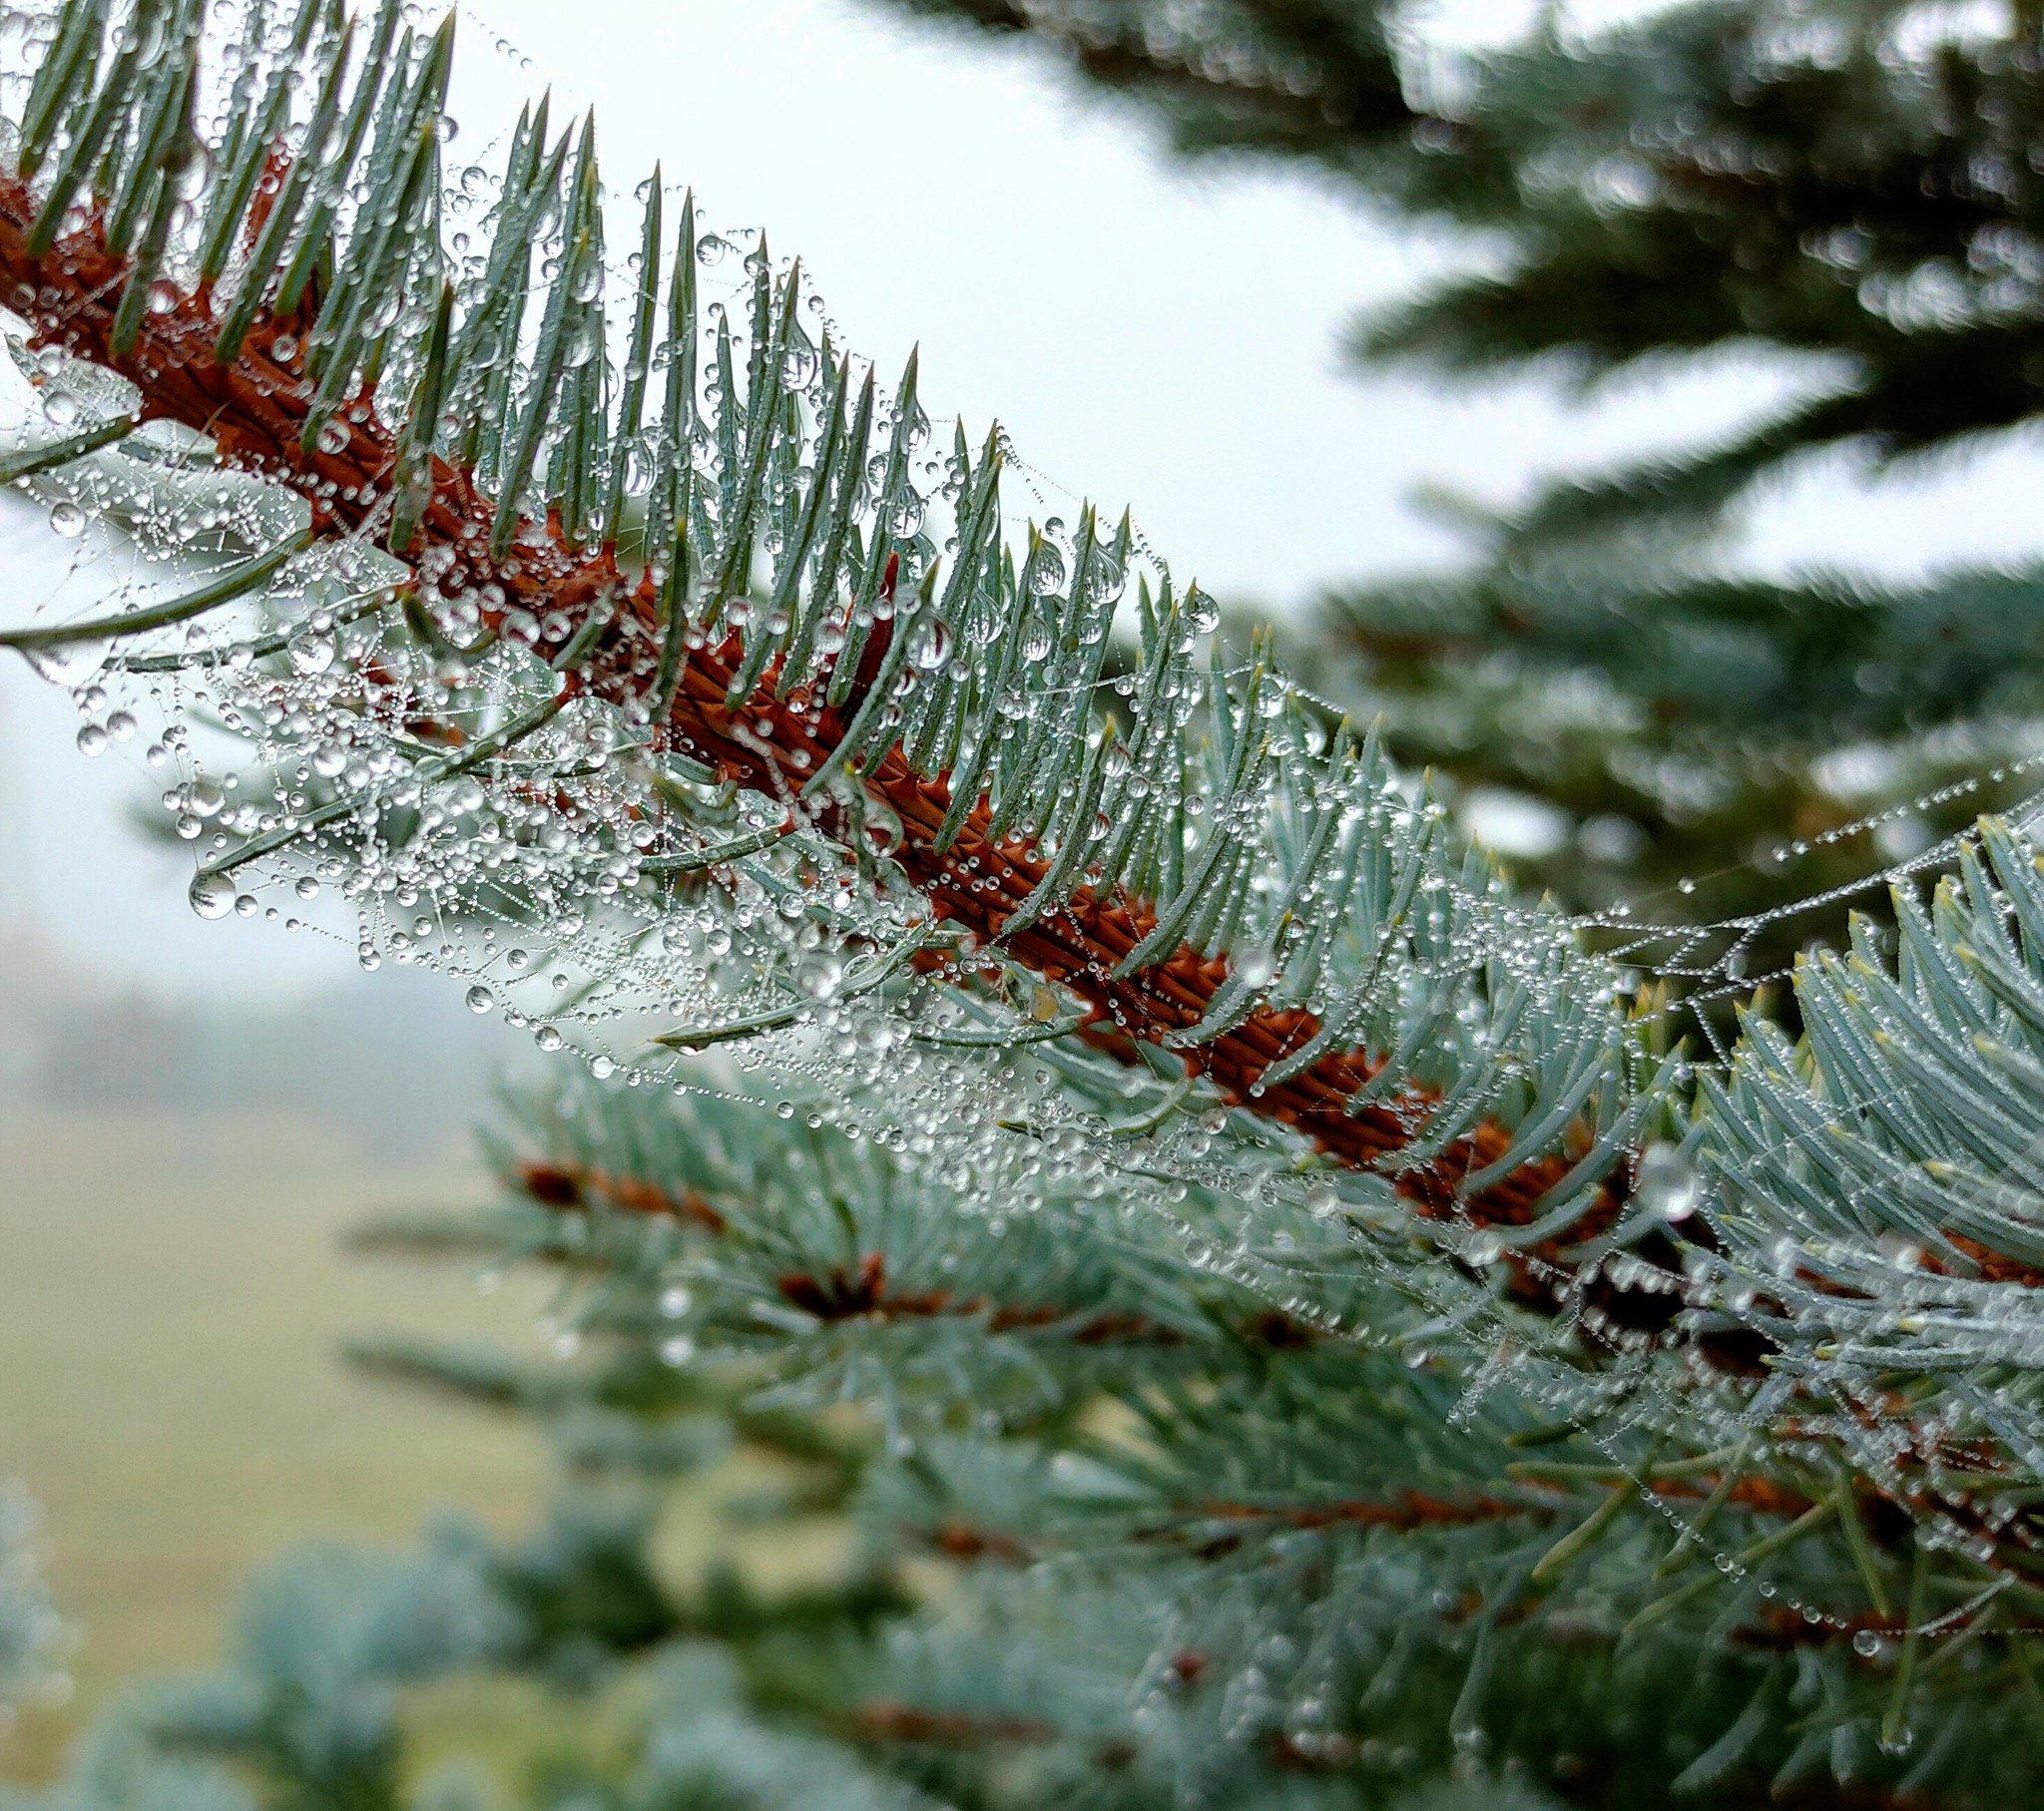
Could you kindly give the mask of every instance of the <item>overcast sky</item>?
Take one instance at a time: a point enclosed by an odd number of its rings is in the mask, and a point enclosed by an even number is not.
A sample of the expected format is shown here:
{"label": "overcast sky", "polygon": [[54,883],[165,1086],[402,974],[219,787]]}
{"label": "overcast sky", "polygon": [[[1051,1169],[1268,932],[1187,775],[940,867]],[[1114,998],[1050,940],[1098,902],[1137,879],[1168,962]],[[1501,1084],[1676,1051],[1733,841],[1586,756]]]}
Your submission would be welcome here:
{"label": "overcast sky", "polygon": [[[501,130],[526,94],[551,81],[557,113],[595,102],[608,191],[625,198],[660,159],[670,182],[694,184],[709,226],[764,226],[777,253],[799,252],[844,342],[894,368],[918,340],[930,412],[1004,421],[1049,512],[1067,514],[1081,492],[1118,511],[1124,502],[1177,571],[1225,594],[1294,609],[1324,580],[1451,558],[1452,543],[1408,507],[1414,484],[1434,479],[1505,501],[1538,473],[1710,432],[1782,393],[1792,373],[1738,364],[1634,385],[1583,408],[1530,383],[1465,395],[1341,369],[1337,336],[1358,306],[1397,294],[1444,266],[1453,249],[1394,234],[1312,180],[1268,170],[1176,165],[1143,119],[1080,93],[1028,47],[910,23],[858,0],[488,0],[462,6],[451,172],[472,157],[501,168]],[[157,989],[313,987],[350,969],[350,951],[255,925],[199,923],[186,908],[176,858],[140,848],[119,819],[124,802],[156,790],[131,751],[88,762],[72,749],[73,709],[10,660],[0,674],[0,909],[31,914],[47,937]],[[2037,503],[2044,467],[2034,440],[2017,440],[1941,472],[1871,483],[1835,464],[1805,473],[1761,509],[1747,551],[1752,563],[1776,570],[1818,559],[1896,572],[2044,548]],[[1,611],[34,602],[54,568],[41,522],[0,522]],[[1443,23],[1461,36],[1497,27],[1498,0],[1466,0]]]}

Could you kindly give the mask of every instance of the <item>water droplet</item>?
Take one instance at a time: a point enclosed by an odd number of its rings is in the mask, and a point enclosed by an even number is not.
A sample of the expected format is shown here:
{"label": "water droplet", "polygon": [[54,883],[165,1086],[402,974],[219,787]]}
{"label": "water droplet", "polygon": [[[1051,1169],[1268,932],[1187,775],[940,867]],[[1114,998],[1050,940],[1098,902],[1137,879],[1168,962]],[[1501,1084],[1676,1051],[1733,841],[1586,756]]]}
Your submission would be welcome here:
{"label": "water droplet", "polygon": [[471,1012],[478,1014],[486,1014],[493,1010],[495,1003],[494,997],[488,988],[478,985],[470,988],[465,995],[466,1005]]}
{"label": "water droplet", "polygon": [[76,744],[80,752],[89,756],[97,756],[105,751],[109,743],[109,738],[105,729],[98,724],[88,723],[80,728],[76,737]]}
{"label": "water droplet", "polygon": [[317,897],[320,891],[319,882],[309,874],[298,878],[294,884],[294,892],[299,899],[309,901]]}
{"label": "water droplet", "polygon": [[335,645],[331,636],[308,631],[293,637],[288,645],[288,654],[293,669],[299,673],[308,676],[319,674],[330,668],[335,657]]}
{"label": "water droplet", "polygon": [[236,902],[236,888],[231,878],[224,874],[203,872],[192,881],[188,896],[194,912],[206,919],[223,919],[233,910]]}
{"label": "water droplet", "polygon": [[320,426],[315,436],[315,445],[320,452],[329,455],[337,455],[346,448],[351,437],[351,431],[346,423],[337,419],[330,419]]}
{"label": "water droplet", "polygon": [[1234,962],[1234,973],[1246,986],[1259,988],[1267,985],[1278,973],[1278,964],[1274,953],[1267,949],[1253,948],[1237,953]]}
{"label": "water droplet", "polygon": [[133,712],[123,709],[114,711],[108,718],[106,726],[109,735],[116,741],[127,741],[136,734],[139,724]]}
{"label": "water droplet", "polygon": [[110,646],[102,641],[82,641],[26,651],[29,664],[40,677],[57,684],[69,687],[79,685],[104,667]]}
{"label": "water droplet", "polygon": [[934,672],[942,668],[950,656],[951,636],[948,626],[940,619],[932,618],[919,631],[911,649],[910,659],[915,666],[923,671]]}
{"label": "water droplet", "polygon": [[1671,1223],[1686,1220],[1695,1212],[1701,1198],[1701,1183],[1695,1169],[1676,1146],[1663,1143],[1650,1146],[1640,1160],[1636,1182],[1636,1194],[1643,1206]]}
{"label": "water droplet", "polygon": [[542,1024],[535,1033],[535,1043],[540,1050],[551,1053],[561,1049],[563,1042],[561,1034],[557,1028],[550,1024]]}
{"label": "water droplet", "polygon": [[53,532],[67,538],[74,538],[82,533],[86,525],[86,515],[77,503],[67,499],[56,503],[50,511],[49,523]]}

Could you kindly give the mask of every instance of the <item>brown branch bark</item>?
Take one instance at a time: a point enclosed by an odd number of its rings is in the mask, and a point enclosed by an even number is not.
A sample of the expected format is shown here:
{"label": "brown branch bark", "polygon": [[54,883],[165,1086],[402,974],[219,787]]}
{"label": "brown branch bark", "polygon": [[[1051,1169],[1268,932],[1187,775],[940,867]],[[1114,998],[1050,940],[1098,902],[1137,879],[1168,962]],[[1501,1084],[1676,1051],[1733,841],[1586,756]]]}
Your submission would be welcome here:
{"label": "brown branch bark", "polygon": [[[24,182],[0,176],[0,297],[30,320],[37,344],[57,344],[129,378],[141,392],[143,418],[173,420],[212,436],[226,459],[286,485],[307,500],[322,533],[359,531],[388,497],[397,435],[360,396],[341,412],[348,438],[337,450],[298,447],[308,408],[300,319],[259,311],[236,359],[216,361],[210,297],[186,294],[145,312],[135,347],[116,355],[110,337],[128,266],[107,249],[98,217],[35,260],[25,250],[36,204]],[[1349,1103],[1380,1065],[1363,1049],[1329,1055],[1289,1081],[1265,1087],[1265,1072],[1315,1034],[1319,1022],[1304,1010],[1261,1010],[1213,1041],[1181,1054],[1188,1072],[1214,1081],[1237,1106],[1296,1130],[1341,1164],[1390,1167],[1392,1184],[1422,1219],[1507,1228],[1525,1224],[1570,1163],[1562,1152],[1535,1158],[1465,1198],[1459,1182],[1509,1147],[1510,1129],[1488,1120],[1421,1166],[1385,1165],[1417,1137],[1437,1097],[1410,1082],[1356,1112]],[[608,623],[585,675],[568,679],[622,703],[646,697],[659,655],[652,582],[627,583],[608,548],[589,555],[567,546],[556,522],[524,524],[506,560],[488,557],[492,505],[468,473],[438,459],[414,564],[430,563],[441,595],[470,594],[489,629],[518,608],[577,627],[599,612]],[[1132,1060],[1136,1041],[1155,1044],[1202,1021],[1229,973],[1229,961],[1186,947],[1126,980],[1110,972],[1157,922],[1151,903],[1082,886],[1063,908],[1006,938],[1010,953],[1088,1003],[1091,1041]],[[792,796],[846,732],[847,715],[802,692],[778,700],[773,670],[736,710],[724,702],[740,655],[736,637],[713,649],[694,637],[663,733],[670,744],[766,793]],[[1047,865],[1024,840],[991,838],[983,799],[945,854],[933,845],[951,798],[944,780],[915,774],[897,747],[866,783],[899,818],[905,837],[895,856],[942,916],[983,943],[1000,938]],[[1621,1166],[1571,1226],[1505,1258],[1518,1299],[1549,1312],[1580,1284],[1562,1251],[1606,1229],[1620,1214],[1630,1182]],[[1663,1333],[1681,1305],[1676,1289],[1621,1289],[1595,1278],[1583,1287],[1586,1330],[1592,1340]],[[1759,1352],[1732,1338],[1715,1357],[1732,1368],[1749,1368]],[[1672,1270],[1674,1245],[1651,1236],[1637,1253]]]}

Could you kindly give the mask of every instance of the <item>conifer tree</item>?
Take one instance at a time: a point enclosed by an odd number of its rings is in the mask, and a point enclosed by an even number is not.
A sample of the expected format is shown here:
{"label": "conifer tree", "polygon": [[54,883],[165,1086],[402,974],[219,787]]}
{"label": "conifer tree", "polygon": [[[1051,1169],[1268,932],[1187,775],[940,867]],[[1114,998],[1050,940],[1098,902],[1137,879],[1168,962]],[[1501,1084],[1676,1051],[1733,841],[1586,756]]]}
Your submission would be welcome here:
{"label": "conifer tree", "polygon": [[[205,918],[340,911],[364,959],[432,968],[557,1057],[558,1086],[507,1106],[500,1168],[513,1197],[482,1229],[385,1229],[566,1267],[554,1370],[390,1345],[364,1359],[546,1414],[580,1474],[670,1479],[731,1438],[796,1451],[867,1532],[859,1565],[813,1599],[761,1607],[713,1581],[684,1595],[647,1563],[638,1511],[599,1494],[509,1552],[452,1531],[398,1570],[327,1556],[258,1591],[230,1675],[137,1711],[90,1750],[58,1803],[386,1803],[400,1790],[398,1686],[456,1665],[528,1665],[586,1681],[627,1655],[665,1683],[627,1759],[538,1782],[545,1804],[1379,1805],[1659,1802],[2006,1805],[2036,1793],[2044,1320],[2044,870],[2022,823],[1984,818],[1938,878],[1797,968],[1795,1033],[1755,1006],[1726,1048],[1685,1049],[1666,1001],[1472,851],[1369,726],[1326,720],[1262,638],[1231,644],[1212,600],[1089,507],[1068,527],[1004,517],[1000,430],[933,443],[915,362],[887,389],[815,324],[803,274],[746,236],[710,233],[653,173],[613,269],[594,125],[521,115],[482,220],[442,167],[452,27],[343,17],[324,0],[211,29],[193,0],[71,0],[26,33],[0,184],[0,302],[18,310],[47,428],[0,461],[68,534],[147,553],[105,602],[0,631],[80,704],[86,753],[149,728]],[[955,1578],[914,1591],[906,1552],[939,1554]],[[1109,665],[1118,610],[1136,647]]]}
{"label": "conifer tree", "polygon": [[[1442,47],[1427,7],[1386,0],[890,0],[894,6],[1032,40],[1057,64],[1163,126],[1179,153],[1303,167],[1381,213],[1475,232],[1485,253],[1461,274],[1359,321],[1348,349],[1364,365],[1408,365],[1448,377],[1537,369],[1591,389],[1613,375],[1758,348],[1808,360],[1795,395],[1718,441],[1670,447],[1609,472],[1559,472],[1506,515],[1440,496],[1471,557],[1448,573],[1329,583],[1323,627],[1354,659],[1342,695],[1382,715],[1388,747],[1402,762],[1550,801],[1577,835],[1522,870],[1579,908],[1652,898],[1659,916],[1723,918],[1829,891],[2030,790],[2023,776],[1981,782],[2032,750],[2044,576],[2031,564],[1886,585],[1849,573],[1766,583],[1739,572],[1724,539],[1758,484],[1833,449],[1882,467],[1964,449],[2037,417],[2044,380],[2037,186],[2044,145],[2044,47],[2037,8],[2022,3],[1964,14],[1910,0],[1685,0],[1591,30],[1542,8],[1517,40],[1462,52]],[[1820,921],[1766,938],[1755,969],[1787,960]]]}

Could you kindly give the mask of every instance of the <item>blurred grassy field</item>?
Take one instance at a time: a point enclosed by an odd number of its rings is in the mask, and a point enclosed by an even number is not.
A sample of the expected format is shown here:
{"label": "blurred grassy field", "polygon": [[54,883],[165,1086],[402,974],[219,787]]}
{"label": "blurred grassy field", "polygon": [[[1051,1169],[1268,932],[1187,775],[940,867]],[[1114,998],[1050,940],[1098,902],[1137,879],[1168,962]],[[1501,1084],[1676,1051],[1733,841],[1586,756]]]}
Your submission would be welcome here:
{"label": "blurred grassy field", "polygon": [[297,1541],[333,1537],[403,1546],[434,1507],[454,1502],[507,1529],[526,1522],[544,1491],[545,1453],[531,1426],[353,1378],[334,1356],[341,1334],[388,1325],[530,1341],[539,1285],[514,1278],[500,1293],[478,1296],[463,1268],[350,1261],[335,1248],[336,1230],[370,1207],[479,1198],[487,1184],[457,1143],[440,1157],[384,1168],[344,1132],[286,1116],[192,1118],[13,1111],[0,1118],[0,1479],[18,1478],[46,1510],[44,1557],[60,1608],[77,1630],[74,1697],[61,1708],[30,1709],[0,1742],[0,1778],[24,1783],[50,1777],[72,1735],[123,1681],[216,1658],[240,1582],[250,1570]]}

